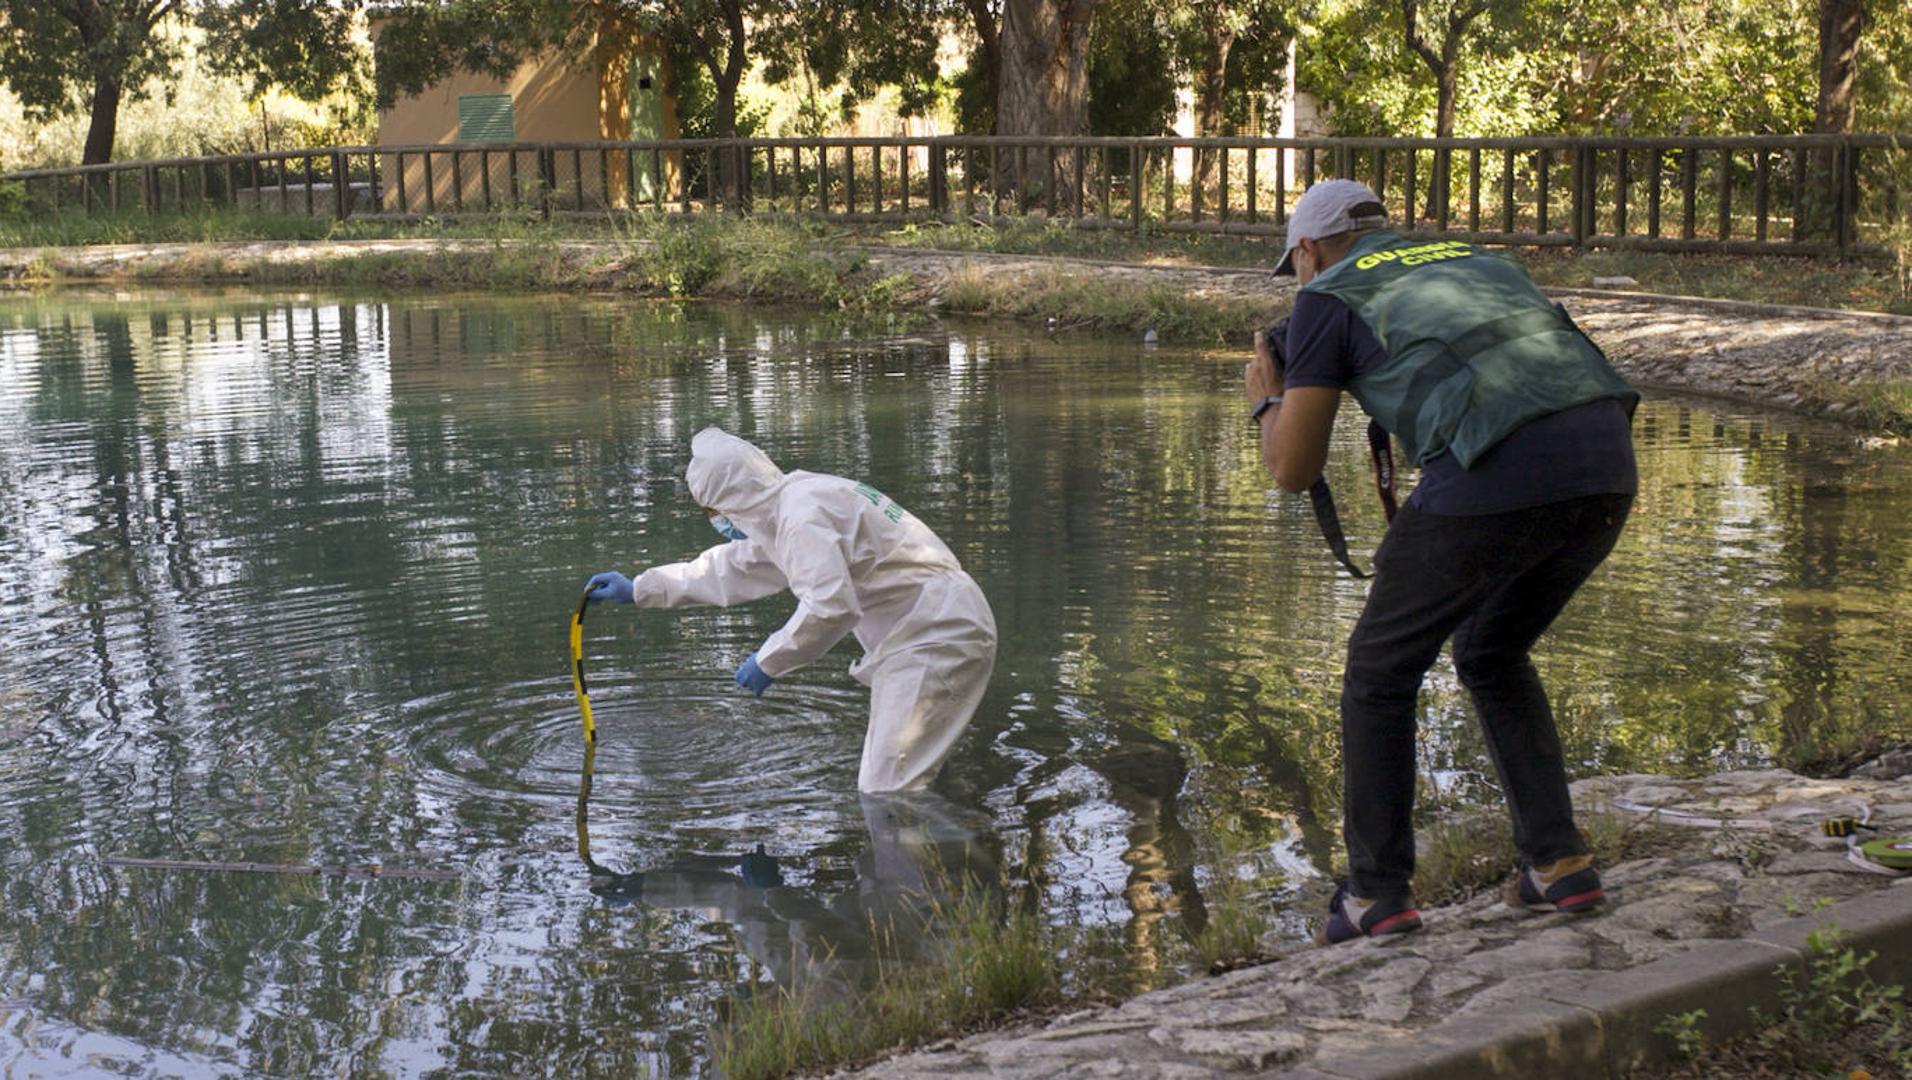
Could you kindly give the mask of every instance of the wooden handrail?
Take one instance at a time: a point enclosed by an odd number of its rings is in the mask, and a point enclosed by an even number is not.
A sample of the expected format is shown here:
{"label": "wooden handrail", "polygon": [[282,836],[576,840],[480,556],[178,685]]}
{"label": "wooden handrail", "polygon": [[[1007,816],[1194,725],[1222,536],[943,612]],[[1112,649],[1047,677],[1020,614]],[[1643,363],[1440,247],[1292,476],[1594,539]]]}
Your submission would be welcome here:
{"label": "wooden handrail", "polygon": [[1281,235],[1292,197],[1325,177],[1363,177],[1405,230],[1459,238],[1486,237],[1523,244],[1815,253],[1858,251],[1907,216],[1900,190],[1912,133],[1850,135],[1387,137],[980,136],[960,135],[419,143],[304,148],[24,170],[0,178],[25,185],[32,204],[59,213],[181,210],[218,204],[267,206],[348,217],[370,196],[379,212],[402,215],[534,209],[539,215],[646,205],[657,212],[791,212],[845,221],[1042,216],[1084,227]]}

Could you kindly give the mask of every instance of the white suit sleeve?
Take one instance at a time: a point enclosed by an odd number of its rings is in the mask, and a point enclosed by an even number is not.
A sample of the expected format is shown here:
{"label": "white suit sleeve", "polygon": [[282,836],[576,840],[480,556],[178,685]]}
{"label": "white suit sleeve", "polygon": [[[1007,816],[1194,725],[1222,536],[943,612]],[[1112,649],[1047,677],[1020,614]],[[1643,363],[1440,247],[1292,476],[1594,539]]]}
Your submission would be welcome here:
{"label": "white suit sleeve", "polygon": [[714,545],[690,561],[654,567],[644,571],[633,580],[633,600],[638,607],[666,608],[699,605],[729,606],[771,596],[789,587],[784,576],[760,545],[748,539]]}
{"label": "white suit sleeve", "polygon": [[842,537],[822,524],[809,524],[779,542],[785,545],[789,587],[799,604],[786,624],[767,638],[757,653],[758,665],[775,679],[815,661],[855,628],[861,617],[850,570],[842,551]]}

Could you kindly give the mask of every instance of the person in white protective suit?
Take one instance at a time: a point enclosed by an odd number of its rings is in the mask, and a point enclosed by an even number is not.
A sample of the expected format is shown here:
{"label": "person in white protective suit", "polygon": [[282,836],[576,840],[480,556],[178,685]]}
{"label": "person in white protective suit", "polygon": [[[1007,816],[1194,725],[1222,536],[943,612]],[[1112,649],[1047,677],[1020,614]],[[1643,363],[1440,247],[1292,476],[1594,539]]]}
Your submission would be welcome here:
{"label": "person in white protective suit", "polygon": [[738,667],[736,682],[758,696],[777,680],[817,660],[846,635],[854,632],[865,653],[850,672],[871,689],[871,707],[859,772],[858,788],[866,792],[913,791],[929,784],[978,707],[993,669],[997,634],[992,611],[980,588],[941,540],[917,518],[869,485],[832,475],[799,471],[784,473],[757,446],[714,427],[695,434],[686,479],[691,493],[727,540],[690,561],[650,568],[632,579],[614,572],[597,574],[586,584],[589,598],[656,607],[741,604],[789,589],[799,601],[793,616]]}

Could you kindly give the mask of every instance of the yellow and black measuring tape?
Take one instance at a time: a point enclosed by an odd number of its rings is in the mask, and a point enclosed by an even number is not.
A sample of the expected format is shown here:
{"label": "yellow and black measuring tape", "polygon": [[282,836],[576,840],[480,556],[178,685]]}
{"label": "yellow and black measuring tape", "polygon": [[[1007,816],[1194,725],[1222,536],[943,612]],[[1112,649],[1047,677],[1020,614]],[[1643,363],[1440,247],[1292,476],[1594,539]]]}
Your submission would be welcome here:
{"label": "yellow and black measuring tape", "polygon": [[1849,846],[1855,846],[1863,857],[1874,863],[1899,871],[1912,870],[1912,837],[1881,837],[1862,841],[1855,839],[1861,831],[1878,833],[1878,828],[1853,817],[1843,816],[1823,820],[1820,827],[1826,836],[1848,838]]}
{"label": "yellow and black measuring tape", "polygon": [[590,594],[588,589],[581,598],[571,620],[569,634],[574,690],[579,705],[587,751],[595,745],[595,723],[588,695],[588,687],[584,670],[582,629],[583,621],[590,599]]}

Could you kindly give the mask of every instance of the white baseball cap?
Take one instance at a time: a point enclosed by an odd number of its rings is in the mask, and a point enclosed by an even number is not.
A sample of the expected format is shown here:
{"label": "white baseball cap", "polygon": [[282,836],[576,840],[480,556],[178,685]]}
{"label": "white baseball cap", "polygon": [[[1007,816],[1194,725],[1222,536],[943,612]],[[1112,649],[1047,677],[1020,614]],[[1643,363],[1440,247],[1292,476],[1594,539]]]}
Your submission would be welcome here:
{"label": "white baseball cap", "polygon": [[1366,184],[1350,179],[1333,179],[1314,184],[1304,192],[1289,216],[1286,228],[1286,248],[1273,273],[1276,277],[1294,275],[1293,255],[1302,238],[1317,240],[1352,230],[1362,230],[1382,227],[1387,224],[1386,210],[1380,199]]}

